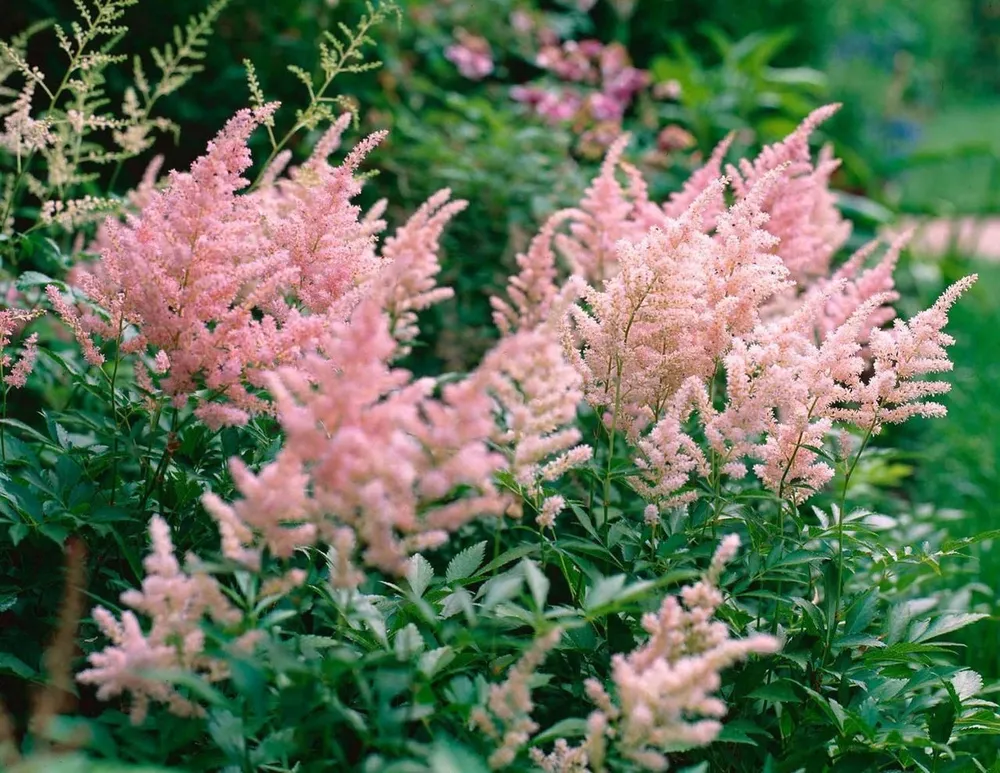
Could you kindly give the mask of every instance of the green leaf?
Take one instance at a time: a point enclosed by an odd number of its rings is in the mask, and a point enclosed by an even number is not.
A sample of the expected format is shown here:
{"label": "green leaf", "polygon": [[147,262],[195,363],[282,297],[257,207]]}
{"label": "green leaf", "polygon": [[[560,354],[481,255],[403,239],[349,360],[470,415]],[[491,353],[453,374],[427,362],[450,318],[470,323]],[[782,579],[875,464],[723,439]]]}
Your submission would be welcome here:
{"label": "green leaf", "polygon": [[429,769],[435,773],[488,773],[489,770],[484,761],[466,748],[451,740],[439,740],[434,744],[428,761]]}
{"label": "green leaf", "polygon": [[583,718],[574,718],[566,718],[557,722],[553,725],[533,738],[532,744],[538,746],[557,740],[559,738],[573,738],[585,736],[587,731],[587,720]]}
{"label": "green leaf", "polygon": [[719,742],[737,743],[757,746],[758,742],[752,738],[752,735],[768,736],[768,732],[751,721],[744,719],[738,719],[725,724],[717,738]]}
{"label": "green leaf", "polygon": [[453,557],[446,570],[446,581],[452,583],[472,576],[483,562],[487,545],[486,540],[465,549]]}
{"label": "green leaf", "polygon": [[458,588],[441,600],[441,607],[440,616],[445,619],[453,616],[461,612],[465,614],[467,619],[471,621],[474,616],[474,608],[472,602],[472,595],[464,588]]}
{"label": "green leaf", "polygon": [[482,605],[485,610],[489,610],[501,603],[515,598],[520,592],[524,581],[523,574],[511,571],[493,578],[483,585],[478,595],[485,596]]}
{"label": "green leaf", "polygon": [[970,669],[965,669],[955,674],[951,679],[951,684],[960,700],[964,702],[978,694],[983,688],[983,679],[980,674]]}
{"label": "green leaf", "polygon": [[433,568],[427,560],[420,554],[416,554],[410,559],[407,571],[407,578],[413,592],[418,598],[422,597],[429,586],[434,576],[434,572]]}
{"label": "green leaf", "polygon": [[603,577],[588,589],[584,602],[584,610],[590,611],[609,603],[620,596],[627,580],[625,574],[620,574],[607,577]]}
{"label": "green leaf", "polygon": [[497,569],[507,564],[529,555],[531,555],[539,551],[539,545],[537,544],[522,544],[508,550],[490,562],[480,570],[480,574],[488,574]]}
{"label": "green leaf", "polygon": [[449,664],[455,657],[455,653],[451,647],[446,646],[430,650],[421,654],[418,663],[418,670],[423,674],[429,678],[433,678],[438,672]]}
{"label": "green leaf", "polygon": [[243,721],[225,709],[212,712],[208,722],[208,730],[214,742],[230,761],[236,763],[241,761],[245,753],[245,735]]}
{"label": "green leaf", "polygon": [[18,277],[16,281],[17,289],[22,291],[33,287],[54,284],[58,286],[65,287],[65,285],[40,272],[34,271],[24,271]]}
{"label": "green leaf", "polygon": [[11,672],[24,679],[34,679],[38,674],[34,669],[15,656],[9,653],[0,653],[0,671],[4,671]]}
{"label": "green leaf", "polygon": [[933,620],[927,628],[912,640],[921,643],[958,630],[987,617],[986,613],[956,613],[942,615]]}
{"label": "green leaf", "polygon": [[787,679],[780,679],[778,680],[758,687],[750,693],[748,697],[768,701],[774,703],[800,703],[802,700],[796,691],[796,683]]}
{"label": "green leaf", "polygon": [[544,610],[550,586],[550,582],[533,561],[528,559],[524,559],[521,564],[528,585],[537,610],[541,611]]}
{"label": "green leaf", "polygon": [[840,636],[835,639],[832,645],[832,649],[836,651],[851,648],[858,648],[862,647],[871,648],[883,648],[887,645],[881,640],[872,636],[863,634],[855,634],[857,635]]}
{"label": "green leaf", "polygon": [[942,744],[947,744],[951,737],[957,714],[954,704],[950,701],[946,701],[935,707],[931,714],[928,724],[928,729],[930,740]]}
{"label": "green leaf", "polygon": [[846,616],[845,631],[848,635],[858,634],[866,630],[874,618],[877,609],[878,599],[878,591],[875,587],[854,600],[849,608]]}
{"label": "green leaf", "polygon": [[424,650],[425,644],[419,631],[414,623],[409,623],[397,632],[394,641],[394,651],[397,657],[401,661],[406,661]]}
{"label": "green leaf", "polygon": [[28,525],[24,523],[14,523],[8,531],[8,536],[12,544],[16,547],[27,536],[29,529]]}

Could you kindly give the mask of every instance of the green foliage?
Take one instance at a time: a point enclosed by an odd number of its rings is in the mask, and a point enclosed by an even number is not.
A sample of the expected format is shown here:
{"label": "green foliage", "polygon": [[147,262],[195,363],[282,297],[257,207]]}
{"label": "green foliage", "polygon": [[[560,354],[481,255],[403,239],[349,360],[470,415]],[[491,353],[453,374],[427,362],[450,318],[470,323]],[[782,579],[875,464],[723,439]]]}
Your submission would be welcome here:
{"label": "green foliage", "polygon": [[[303,549],[291,560],[307,579],[288,593],[266,593],[261,578],[221,561],[209,567],[261,637],[252,658],[236,642],[247,631],[206,624],[207,651],[225,665],[230,678],[212,684],[187,672],[156,675],[205,708],[204,717],[177,717],[158,707],[138,726],[130,725],[120,702],[102,703],[82,687],[74,720],[62,715],[42,732],[27,723],[33,690],[54,677],[39,648],[59,626],[62,554],[70,536],[89,546],[87,596],[117,612],[119,593],[142,582],[148,516],[158,514],[172,525],[178,553],[216,554],[218,536],[198,501],[205,491],[234,494],[225,460],[236,456],[254,470],[273,458],[282,439],[272,418],[213,433],[164,396],[137,388],[119,338],[102,368],[88,367],[50,317],[29,322],[44,342],[29,390],[13,396],[0,422],[0,689],[15,721],[15,743],[27,757],[14,771],[326,771],[480,773],[496,747],[469,719],[533,642],[558,627],[566,633],[531,681],[539,747],[585,738],[591,704],[583,680],[611,681],[612,659],[646,642],[641,618],[705,569],[719,537],[738,533],[747,547],[724,575],[721,617],[736,638],[769,631],[782,639],[782,652],[726,672],[720,693],[730,711],[717,744],[671,754],[672,770],[745,772],[982,771],[995,760],[1000,723],[991,687],[971,667],[995,667],[997,648],[979,649],[992,604],[980,604],[973,559],[991,567],[993,455],[974,428],[991,420],[989,399],[951,428],[906,443],[929,459],[911,481],[913,457],[880,446],[840,470],[833,491],[802,507],[716,476],[689,506],[647,523],[642,501],[626,482],[635,469],[624,438],[609,435],[592,414],[579,417],[599,455],[556,487],[569,503],[555,531],[540,533],[531,517],[469,525],[441,550],[413,557],[403,578],[373,575],[356,591],[336,587],[336,556]],[[424,327],[431,345],[412,359],[419,369],[462,368],[479,355],[489,322],[486,299],[541,218],[580,195],[593,163],[578,153],[572,131],[528,121],[505,97],[506,82],[459,86],[438,45],[449,34],[432,3],[368,6],[356,28],[336,23],[326,3],[273,4],[254,12],[286,16],[284,30],[303,23],[302,39],[276,41],[306,95],[284,135],[268,125],[270,160],[286,147],[299,153],[317,127],[361,100],[368,125],[390,117],[394,134],[382,152],[375,195],[392,190],[401,214],[445,184],[473,204],[448,235],[444,283],[454,286],[459,300],[430,314]],[[635,55],[660,80],[678,80],[682,97],[670,105],[641,105],[626,120],[646,152],[664,121],[681,123],[705,150],[729,131],[753,129],[756,141],[782,136],[823,95],[823,77],[813,68],[786,66],[793,33],[705,28],[702,38],[676,34],[667,54],[658,45]],[[124,11],[133,2],[77,3],[82,21],[56,33],[71,61],[45,115],[66,116],[62,98],[96,116],[104,109]],[[61,286],[73,262],[62,228],[34,226],[40,201],[27,202],[28,159],[6,159],[17,176],[3,209],[16,219],[2,245],[23,307],[39,307],[47,284]],[[209,29],[246,4],[219,0],[174,31],[173,42],[151,52],[159,76],[152,84],[137,57],[132,72],[139,101],[118,127],[150,126],[154,107],[223,54],[208,46]],[[958,317],[959,378],[990,380],[994,360],[970,335],[988,304],[978,295],[979,307]],[[125,150],[102,156],[100,171],[40,190],[51,201],[131,180]],[[282,55],[262,56],[258,45],[245,69],[252,103],[288,93],[273,72]],[[0,50],[0,87],[17,72],[27,76],[27,33]],[[954,503],[953,490],[977,519],[959,532],[918,501]],[[614,35],[643,41],[643,2],[633,16],[620,13]],[[669,190],[692,163],[676,157],[662,169],[656,185]],[[77,641],[84,656],[100,647],[95,621],[86,616]],[[458,4],[463,24],[490,24],[492,9]],[[588,34],[600,26],[573,10],[556,22]],[[188,122],[223,115],[187,96]],[[354,99],[333,93],[333,81],[354,74]],[[240,79],[237,58],[217,70],[223,85]],[[611,770],[638,771],[636,763],[611,751]],[[508,770],[537,770],[523,752]],[[883,217],[876,208],[855,199],[860,216]],[[295,62],[318,39],[318,61]],[[689,41],[708,39],[714,49],[703,57]],[[374,84],[375,53],[387,63]],[[81,751],[47,757],[50,747]],[[422,8],[431,31],[417,25]]]}

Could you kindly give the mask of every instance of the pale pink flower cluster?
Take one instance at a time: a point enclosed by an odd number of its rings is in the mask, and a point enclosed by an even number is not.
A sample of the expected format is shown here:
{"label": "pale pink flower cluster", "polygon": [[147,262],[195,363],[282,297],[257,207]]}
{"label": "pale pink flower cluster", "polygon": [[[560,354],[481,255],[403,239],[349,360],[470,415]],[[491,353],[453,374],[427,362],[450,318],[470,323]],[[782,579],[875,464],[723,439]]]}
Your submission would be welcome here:
{"label": "pale pink flower cluster", "polygon": [[29,78],[19,95],[11,104],[2,106],[6,115],[4,119],[3,130],[0,134],[0,146],[15,156],[23,158],[33,152],[42,150],[56,141],[51,131],[51,124],[46,118],[36,119],[31,116],[34,93],[38,80],[43,76],[36,69],[33,73],[35,79]]}
{"label": "pale pink flower cluster", "polygon": [[471,80],[480,80],[490,75],[494,69],[494,64],[492,50],[488,41],[483,37],[471,34],[459,28],[455,33],[456,41],[445,50],[445,57],[457,67],[462,76]]}
{"label": "pale pink flower cluster", "polygon": [[361,299],[373,294],[393,319],[402,346],[414,336],[414,313],[447,296],[451,291],[436,287],[438,237],[447,220],[465,205],[450,201],[447,190],[436,195],[378,251],[375,236],[385,227],[382,202],[365,216],[352,201],[362,187],[356,173],[365,156],[384,135],[376,133],[359,143],[338,166],[328,162],[350,120],[348,115],[337,121],[320,141],[309,161],[281,177],[287,157],[279,157],[252,192],[240,193],[249,182],[241,176],[252,162],[246,142],[254,129],[272,115],[276,105],[240,112],[231,120],[187,173],[172,172],[163,190],[154,188],[155,166],[132,198],[139,211],[124,223],[108,219],[93,246],[101,254],[100,262],[74,275],[86,295],[106,312],[80,311],[50,288],[49,300],[78,337],[88,361],[97,365],[104,359],[92,337],[118,341],[123,354],[151,351],[167,364],[157,384],[181,406],[198,390],[205,390],[195,411],[210,426],[244,423],[251,414],[272,409],[261,394],[267,370],[298,361],[333,323],[345,319]]}
{"label": "pale pink flower cluster", "polygon": [[649,73],[632,66],[625,48],[619,43],[604,44],[597,40],[589,39],[580,41],[545,41],[536,57],[536,65],[556,77],[558,85],[541,83],[517,86],[511,90],[511,98],[524,104],[535,114],[554,124],[574,121],[576,126],[589,126],[582,139],[586,144],[598,143],[604,148],[620,134],[621,121],[636,95],[649,85]]}
{"label": "pale pink flower cluster", "polygon": [[775,173],[764,177],[749,195],[719,216],[714,238],[704,234],[701,209],[711,201],[720,186],[709,187],[678,221],[666,219],[637,242],[620,241],[616,248],[616,272],[598,288],[590,284],[582,295],[586,304],[570,308],[572,332],[570,353],[583,376],[588,401],[596,408],[608,412],[613,428],[625,430],[634,440],[644,428],[658,421],[683,383],[691,377],[706,381],[714,374],[718,359],[727,351],[733,336],[750,333],[760,321],[760,303],[786,286],[787,271],[772,250],[776,239],[761,228],[767,217],[760,209],[761,200],[778,181]]}
{"label": "pale pink flower cluster", "polygon": [[372,301],[362,303],[347,322],[337,323],[319,341],[317,352],[304,355],[295,366],[278,367],[267,380],[286,439],[276,459],[255,476],[236,459],[230,462],[242,499],[231,505],[208,493],[204,504],[218,522],[225,556],[258,570],[265,546],[275,558],[288,558],[299,546],[321,542],[342,545],[347,526],[364,548],[365,562],[392,574],[400,572],[411,553],[442,544],[450,533],[472,518],[502,514],[508,502],[493,486],[492,475],[503,466],[503,457],[487,445],[494,432],[493,407],[480,374],[442,386],[437,398],[433,379],[412,380],[408,372],[390,367],[397,343],[389,331],[387,318]]}
{"label": "pale pink flower cluster", "polygon": [[10,308],[0,310],[0,370],[4,384],[13,388],[21,388],[25,386],[28,377],[33,370],[37,356],[37,333],[32,333],[23,340],[20,353],[16,356],[7,350],[13,338],[27,323],[40,316],[41,312]]}
{"label": "pale pink flower cluster", "polygon": [[418,333],[416,324],[418,312],[451,297],[453,293],[452,288],[436,286],[436,278],[441,268],[437,258],[440,236],[446,224],[467,205],[465,201],[449,201],[451,191],[444,189],[434,195],[413,214],[407,223],[400,227],[394,235],[385,241],[381,254],[386,265],[374,282],[371,295],[392,320],[391,332],[404,354]]}
{"label": "pale pink flower cluster", "polygon": [[720,672],[754,654],[770,654],[779,650],[779,642],[771,636],[756,634],[740,640],[731,639],[727,625],[712,618],[724,600],[718,586],[723,570],[738,551],[741,542],[736,534],[724,537],[700,582],[682,589],[679,597],[667,596],[657,614],[645,614],[641,625],[650,637],[647,643],[627,655],[615,655],[612,659],[612,694],[597,679],[587,679],[586,692],[598,709],[588,718],[586,739],[579,747],[569,747],[565,741],[556,744],[554,752],[548,755],[533,749],[533,756],[545,770],[560,773],[607,770],[608,748],[612,743],[617,754],[646,770],[662,771],[668,768],[666,752],[707,745],[718,736],[727,707],[716,695],[721,685]]}
{"label": "pale pink flower cluster", "polygon": [[[544,497],[543,484],[558,479],[567,471],[588,461],[593,453],[591,447],[581,443],[581,431],[574,425],[577,407],[583,398],[580,376],[566,360],[561,344],[550,328],[525,329],[505,338],[487,355],[480,370],[498,404],[496,443],[511,452],[507,467],[526,498],[534,501],[539,511],[538,522],[541,527],[551,527],[565,503],[559,495]],[[514,507],[519,509],[519,502],[515,500]]]}
{"label": "pale pink flower cluster", "polygon": [[[552,244],[556,228],[567,219],[579,214],[569,210],[553,214],[531,242],[527,251],[516,256],[519,272],[509,279],[506,299],[491,297],[495,323],[504,335],[500,342],[485,358],[482,368],[498,406],[498,434],[495,440],[510,453],[509,468],[525,497],[534,501],[538,514],[536,521],[541,528],[552,528],[565,503],[563,496],[544,494],[543,485],[588,461],[592,455],[592,447],[580,443],[581,433],[575,425],[576,411],[583,397],[581,377],[567,359],[557,323],[575,299],[580,282],[573,278],[558,289],[556,259]],[[514,502],[514,514],[520,515],[520,502]]]}
{"label": "pale pink flower cluster", "polygon": [[[731,180],[721,176],[728,138],[675,196],[661,206],[651,201],[638,170],[621,160],[627,137],[615,143],[577,210],[568,211],[569,230],[551,239],[574,274],[587,282],[579,303],[569,308],[564,334],[568,355],[583,378],[585,399],[602,414],[610,432],[624,431],[638,449],[636,487],[657,509],[682,504],[693,494],[681,491],[692,477],[705,474],[711,452],[725,475],[743,476],[748,458],[763,484],[780,495],[800,502],[831,479],[834,469],[815,452],[839,423],[853,424],[863,432],[877,432],[882,424],[915,415],[940,415],[942,408],[923,399],[948,390],[946,383],[917,381],[919,376],[950,368],[944,349],[951,341],[941,332],[948,308],[975,278],[954,286],[933,309],[888,332],[880,328],[895,315],[890,304],[897,299],[892,274],[906,237],[897,239],[875,266],[865,268],[877,245],[866,246],[830,275],[831,258],[850,230],[837,211],[827,182],[836,164],[826,151],[813,166],[807,141],[815,126],[837,108],[833,106],[815,111],[787,140],[766,148],[755,161],[728,167]],[[708,448],[698,446],[687,428],[694,414],[704,430]],[[724,375],[724,402],[711,399],[718,374]],[[735,201],[727,206],[724,186],[731,181]],[[876,377],[866,370],[870,358]]]}
{"label": "pale pink flower cluster", "polygon": [[[180,670],[196,674],[210,682],[226,678],[228,674],[223,662],[206,654],[203,621],[207,616],[222,626],[236,626],[243,618],[213,577],[197,567],[195,559],[189,558],[192,568],[187,572],[182,570],[175,556],[169,528],[163,519],[155,515],[150,524],[152,551],[143,561],[146,572],[141,591],[131,590],[122,594],[122,603],[134,611],[125,611],[119,621],[104,607],[94,608],[93,616],[101,630],[112,642],[111,646],[89,656],[90,667],[77,676],[81,683],[98,685],[97,696],[104,701],[127,692],[131,699],[131,720],[137,724],[143,722],[151,701],[163,703],[174,713],[182,716],[199,715],[203,712],[198,704],[184,696],[153,671]],[[153,624],[147,634],[143,632],[135,612],[150,618]],[[237,640],[237,646],[250,647],[257,633],[251,632]]]}
{"label": "pale pink flower cluster", "polygon": [[498,747],[489,758],[489,764],[492,770],[502,769],[513,763],[520,751],[527,745],[538,726],[531,716],[534,706],[532,698],[530,681],[549,653],[557,646],[562,635],[562,629],[557,627],[536,639],[532,645],[509,671],[505,681],[490,686],[486,707],[481,707],[473,711],[471,717],[472,724],[497,743]]}
{"label": "pale pink flower cluster", "polygon": [[835,113],[840,105],[830,105],[812,112],[793,134],[780,142],[764,148],[754,161],[742,160],[737,167],[729,166],[727,170],[736,196],[744,196],[764,175],[783,167],[783,185],[771,189],[763,208],[770,214],[768,230],[779,238],[778,252],[794,280],[802,287],[812,278],[827,275],[833,255],[843,246],[851,232],[851,224],[840,215],[829,181],[840,162],[832,157],[832,149],[828,146],[823,149],[816,164],[812,162],[809,139],[817,126]]}

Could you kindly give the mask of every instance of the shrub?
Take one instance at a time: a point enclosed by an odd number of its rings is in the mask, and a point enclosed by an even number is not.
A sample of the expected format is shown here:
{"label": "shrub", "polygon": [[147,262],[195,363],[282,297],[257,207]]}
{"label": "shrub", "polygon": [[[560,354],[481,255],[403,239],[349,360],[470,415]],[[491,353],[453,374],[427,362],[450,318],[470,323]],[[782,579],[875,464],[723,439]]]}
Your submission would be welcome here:
{"label": "shrub", "polygon": [[[318,77],[300,73],[312,100],[281,133],[282,115],[249,70],[252,105],[233,116],[189,170],[159,178],[156,165],[126,203],[76,195],[94,181],[74,170],[102,155],[74,155],[96,131],[134,126],[99,112],[100,71],[115,63],[100,35],[116,37],[121,3],[89,5],[70,38],[73,107],[33,110],[31,86],[15,90],[2,145],[16,172],[7,194],[7,250],[14,265],[41,249],[59,277],[31,271],[16,276],[2,320],[4,377],[2,537],[16,623],[3,667],[51,687],[35,693],[33,710],[0,714],[0,748],[5,764],[83,766],[94,760],[226,770],[666,770],[969,770],[969,736],[999,729],[980,676],[957,664],[946,636],[981,619],[927,579],[976,539],[947,542],[898,502],[878,513],[863,506],[886,453],[872,450],[884,425],[945,413],[933,399],[949,385],[922,377],[948,370],[947,313],[976,277],[961,279],[910,320],[895,319],[893,270],[906,238],[837,259],[850,233],[828,186],[837,163],[827,149],[814,158],[809,137],[837,108],[822,108],[754,158],[727,165],[728,138],[667,201],[657,201],[641,170],[624,159],[629,136],[617,138],[577,206],[552,214],[520,255],[506,292],[491,299],[497,342],[469,371],[418,377],[403,365],[420,338],[421,313],[451,296],[439,282],[441,233],[465,205],[446,190],[433,194],[387,239],[383,203],[362,209],[363,159],[383,136],[370,135],[332,163],[351,115],[336,116],[330,83],[344,71],[362,70],[367,31],[385,12],[371,7],[358,28],[323,40]],[[33,611],[54,608],[55,582],[33,570],[69,545],[69,588],[50,655],[40,664],[28,653],[44,636]],[[79,717],[70,718],[70,643],[81,617],[82,542],[91,548],[89,590],[99,603],[82,623]],[[10,71],[37,85],[44,82],[13,44],[2,49]],[[33,391],[42,407],[38,415],[6,413],[12,390]],[[301,164],[286,150],[301,130],[325,129]],[[252,183],[250,136],[261,129],[271,150]],[[73,250],[38,236],[76,236]]]}

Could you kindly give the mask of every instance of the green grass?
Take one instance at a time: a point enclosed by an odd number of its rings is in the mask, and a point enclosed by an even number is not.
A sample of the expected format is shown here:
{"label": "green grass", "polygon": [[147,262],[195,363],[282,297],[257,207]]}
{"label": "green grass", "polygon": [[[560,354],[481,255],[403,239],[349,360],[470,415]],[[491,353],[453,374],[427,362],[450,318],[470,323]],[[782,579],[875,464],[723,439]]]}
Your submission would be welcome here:
{"label": "green grass", "polygon": [[963,104],[944,108],[926,122],[921,129],[922,136],[908,170],[899,179],[902,208],[908,211],[932,212],[946,214],[965,214],[1000,211],[1000,102]]}

